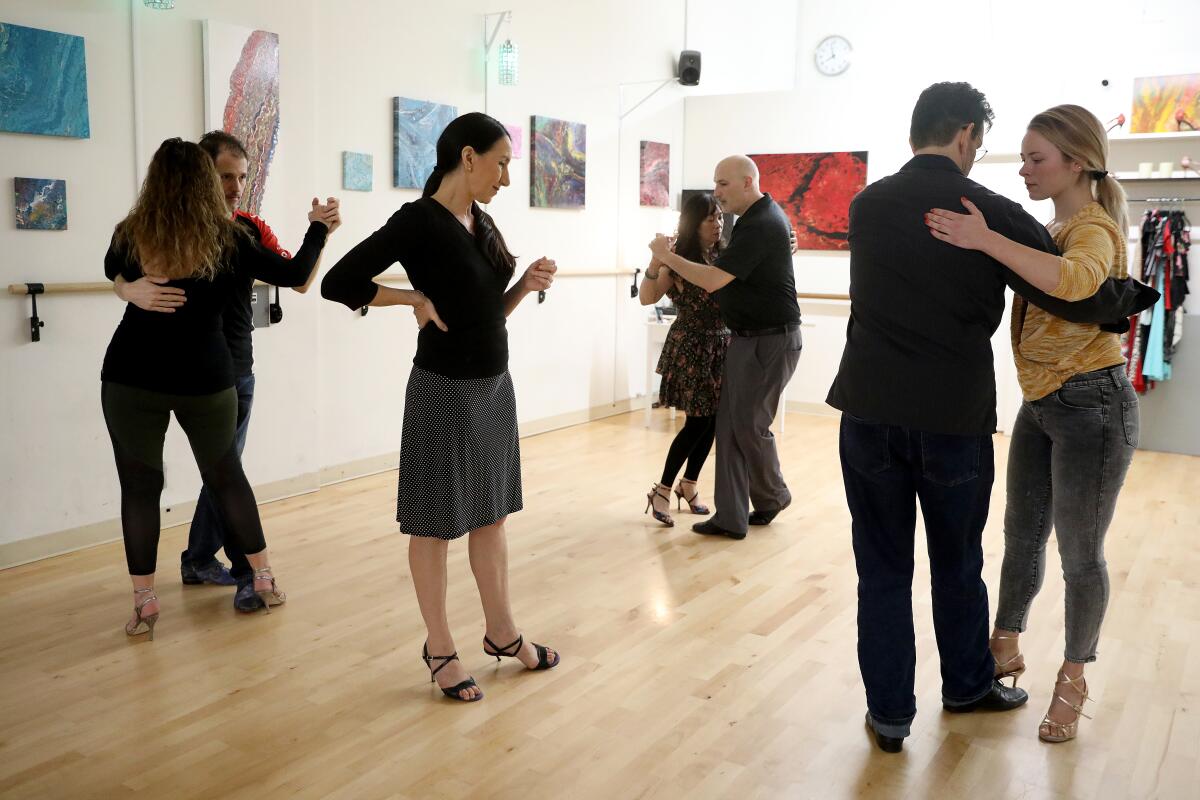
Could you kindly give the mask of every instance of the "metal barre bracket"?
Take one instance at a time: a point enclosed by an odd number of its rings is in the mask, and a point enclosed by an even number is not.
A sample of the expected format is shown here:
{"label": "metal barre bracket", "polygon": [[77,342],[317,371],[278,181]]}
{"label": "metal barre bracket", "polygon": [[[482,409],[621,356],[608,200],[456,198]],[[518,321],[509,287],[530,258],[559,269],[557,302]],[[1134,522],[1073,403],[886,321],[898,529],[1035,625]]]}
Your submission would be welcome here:
{"label": "metal barre bracket", "polygon": [[45,292],[44,284],[40,283],[25,283],[26,293],[30,296],[32,305],[30,321],[30,330],[31,342],[37,342],[41,340],[40,329],[46,324],[39,319],[37,305],[36,296]]}

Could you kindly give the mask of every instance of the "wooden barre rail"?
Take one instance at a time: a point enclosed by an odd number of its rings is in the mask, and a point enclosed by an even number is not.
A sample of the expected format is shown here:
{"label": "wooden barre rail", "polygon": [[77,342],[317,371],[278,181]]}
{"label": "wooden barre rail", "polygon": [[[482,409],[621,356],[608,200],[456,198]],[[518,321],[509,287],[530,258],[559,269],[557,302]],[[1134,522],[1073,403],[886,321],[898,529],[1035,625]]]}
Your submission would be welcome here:
{"label": "wooden barre rail", "polygon": [[[66,282],[42,284],[44,288],[43,294],[90,293],[112,292],[112,282]],[[850,296],[846,294],[812,293],[798,293],[796,298],[804,300],[850,301]],[[633,275],[632,271],[627,272],[609,271],[607,272],[585,272],[563,273],[556,277],[562,278],[625,276]],[[382,283],[407,283],[408,279],[405,275],[385,274],[376,277],[376,281]],[[22,296],[27,295],[26,283],[8,284],[8,294]]]}

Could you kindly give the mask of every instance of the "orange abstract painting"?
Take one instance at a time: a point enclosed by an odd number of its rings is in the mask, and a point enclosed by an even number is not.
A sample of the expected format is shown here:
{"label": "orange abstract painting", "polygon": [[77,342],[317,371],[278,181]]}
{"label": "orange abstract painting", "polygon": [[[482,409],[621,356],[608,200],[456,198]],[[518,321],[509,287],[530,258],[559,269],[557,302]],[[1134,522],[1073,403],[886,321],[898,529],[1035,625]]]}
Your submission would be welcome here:
{"label": "orange abstract painting", "polygon": [[1200,74],[1179,75],[1139,78],[1135,80],[1131,133],[1157,133],[1195,130],[1195,125],[1200,124]]}

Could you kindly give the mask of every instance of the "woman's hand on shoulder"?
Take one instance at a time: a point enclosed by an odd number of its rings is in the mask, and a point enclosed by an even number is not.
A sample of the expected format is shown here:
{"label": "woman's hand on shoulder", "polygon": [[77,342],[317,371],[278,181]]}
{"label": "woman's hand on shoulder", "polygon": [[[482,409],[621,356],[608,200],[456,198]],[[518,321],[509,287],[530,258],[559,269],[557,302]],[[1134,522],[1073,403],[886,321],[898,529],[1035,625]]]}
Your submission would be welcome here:
{"label": "woman's hand on shoulder", "polygon": [[960,199],[968,213],[962,214],[943,209],[933,209],[925,215],[925,223],[934,237],[958,247],[973,250],[985,250],[992,234],[984,216],[975,204],[964,197]]}

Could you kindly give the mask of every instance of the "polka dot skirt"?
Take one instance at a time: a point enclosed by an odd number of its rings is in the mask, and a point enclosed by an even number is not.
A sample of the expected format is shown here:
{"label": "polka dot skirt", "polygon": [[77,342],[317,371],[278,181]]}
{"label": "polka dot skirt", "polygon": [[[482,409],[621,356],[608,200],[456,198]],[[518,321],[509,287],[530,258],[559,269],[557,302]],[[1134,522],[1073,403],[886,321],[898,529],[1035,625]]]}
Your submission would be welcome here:
{"label": "polka dot skirt", "polygon": [[402,533],[450,540],[492,523],[523,508],[515,396],[511,376],[507,371],[491,378],[454,379],[414,366],[408,381],[402,429],[397,507],[397,517]]}

